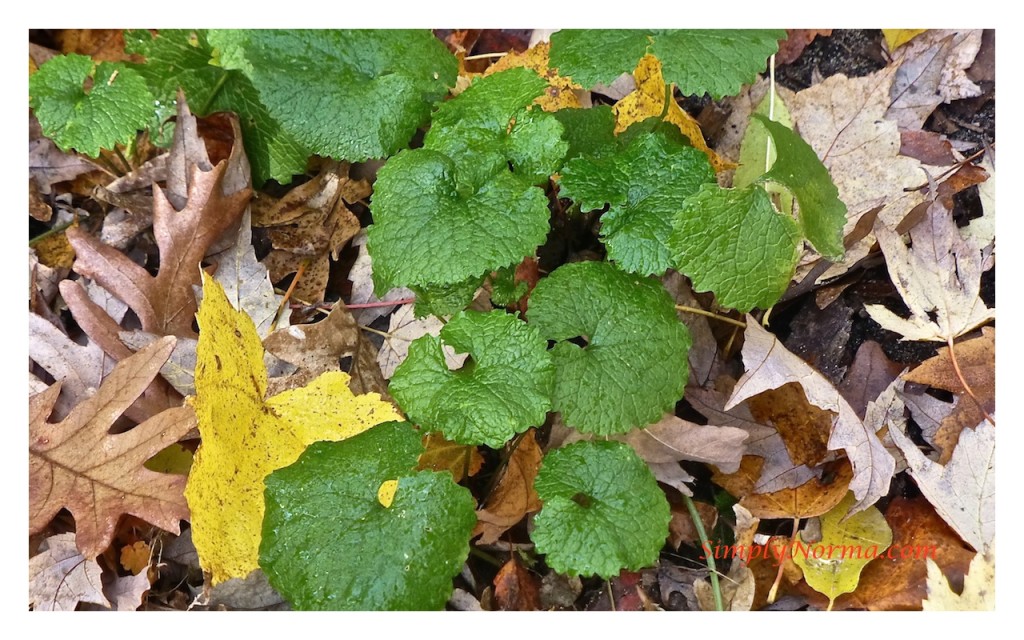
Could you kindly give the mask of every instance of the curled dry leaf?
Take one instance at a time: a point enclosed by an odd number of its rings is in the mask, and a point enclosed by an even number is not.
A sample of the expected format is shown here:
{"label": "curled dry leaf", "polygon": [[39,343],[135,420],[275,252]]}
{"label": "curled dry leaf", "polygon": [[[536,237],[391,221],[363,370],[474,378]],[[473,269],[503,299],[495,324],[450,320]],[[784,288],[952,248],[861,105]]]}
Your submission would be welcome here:
{"label": "curled dry leaf", "polygon": [[71,408],[89,396],[98,388],[103,377],[113,368],[115,361],[91,340],[84,345],[77,344],[51,323],[34,313],[29,314],[29,357],[57,380],[62,380],[61,393],[52,415],[56,419],[62,419],[70,412]]}
{"label": "curled dry leaf", "polygon": [[492,544],[498,541],[500,535],[519,522],[526,514],[540,511],[541,503],[534,488],[534,482],[543,454],[535,439],[535,432],[531,429],[521,439],[515,450],[509,458],[503,476],[489,496],[483,509],[477,511],[478,522],[472,536],[481,535],[478,544]]}
{"label": "curled dry leaf", "polygon": [[898,429],[891,429],[890,436],[906,457],[910,474],[939,514],[975,551],[984,552],[990,548],[995,535],[995,427],[986,421],[974,428],[963,431],[948,464],[944,466],[934,463],[922,454],[908,436]]}
{"label": "curled dry leaf", "polygon": [[494,592],[495,602],[499,610],[508,611],[534,611],[540,609],[540,580],[518,561],[515,555],[500,569],[494,580]]}
{"label": "curled dry leaf", "polygon": [[886,493],[895,468],[895,459],[885,448],[875,432],[865,426],[850,406],[830,382],[806,363],[786,349],[780,341],[767,331],[752,317],[748,315],[743,352],[743,361],[746,372],[737,383],[725,409],[736,406],[740,402],[769,389],[775,389],[791,382],[800,384],[808,401],[819,408],[832,412],[835,416],[827,446],[830,451],[844,450],[853,466],[853,478],[849,487],[857,499],[850,512],[855,513],[869,506]]}
{"label": "curled dry leaf", "polygon": [[891,104],[885,117],[894,121],[903,129],[914,130],[921,129],[928,117],[939,104],[980,95],[982,90],[968,78],[966,72],[973,62],[981,46],[982,29],[961,31],[947,30],[929,30],[915,38],[896,54],[897,73],[890,91]]}
{"label": "curled dry leaf", "polygon": [[[735,561],[731,566],[728,574],[720,579],[722,601],[725,611],[750,611],[754,600],[755,592],[755,578],[753,573],[744,562]],[[694,581],[694,591],[702,611],[716,611],[712,587],[709,580],[705,578]]]}
{"label": "curled dry leaf", "polygon": [[190,516],[183,497],[184,477],[153,472],[142,467],[146,460],[176,441],[194,427],[194,415],[188,407],[169,409],[124,433],[108,434],[110,426],[150,383],[173,348],[174,338],[166,337],[118,364],[92,396],[82,402],[60,423],[49,423],[48,419],[60,388],[59,383],[30,399],[30,532],[41,531],[61,508],[67,508],[75,518],[78,547],[87,558],[94,558],[109,546],[121,514],[132,514],[174,534],[179,531],[179,521]]}
{"label": "curled dry leaf", "polygon": [[[78,256],[74,266],[78,273],[92,278],[127,303],[138,316],[143,330],[160,335],[193,336],[192,323],[197,307],[193,289],[200,281],[200,264],[209,249],[225,231],[237,224],[250,198],[251,190],[247,185],[237,188],[237,176],[243,164],[247,167],[237,120],[233,119],[235,138],[231,157],[208,170],[198,165],[189,166],[187,177],[187,197],[182,207],[175,207],[170,198],[175,192],[154,185],[153,202],[154,213],[153,226],[162,266],[154,277],[123,253],[104,244],[80,228],[68,229],[67,235]],[[191,116],[183,99],[179,100],[179,122]]]}
{"label": "curled dry leaf", "polygon": [[44,540],[39,553],[29,560],[29,606],[38,611],[74,611],[79,602],[84,602],[109,607],[110,603],[103,592],[100,566],[95,560],[84,557],[76,545],[74,532],[52,536]]}

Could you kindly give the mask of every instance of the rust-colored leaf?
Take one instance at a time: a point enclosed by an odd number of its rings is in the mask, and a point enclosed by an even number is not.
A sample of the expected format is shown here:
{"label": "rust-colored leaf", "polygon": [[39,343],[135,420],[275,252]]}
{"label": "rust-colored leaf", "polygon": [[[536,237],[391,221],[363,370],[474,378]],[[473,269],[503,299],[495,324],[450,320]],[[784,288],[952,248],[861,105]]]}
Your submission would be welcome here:
{"label": "rust-colored leaf", "polygon": [[818,36],[826,37],[831,35],[833,29],[787,29],[787,39],[780,42],[779,50],[776,54],[776,65],[783,65],[788,64],[796,60],[807,46]]}
{"label": "rust-colored leaf", "polygon": [[820,515],[828,511],[842,500],[846,493],[853,475],[852,467],[845,459],[837,463],[828,465],[821,479],[813,479],[795,489],[785,489],[771,493],[746,495],[739,503],[759,518],[805,518]]}
{"label": "rust-colored leaf", "polygon": [[500,610],[509,611],[534,611],[540,609],[540,580],[528,570],[513,556],[499,571],[493,582],[495,589],[494,593],[495,603]]}
{"label": "rust-colored leaf", "polygon": [[[248,186],[234,190],[227,188],[237,181],[238,164],[245,163],[240,129],[234,119],[236,154],[207,171],[196,165],[191,166],[186,205],[177,211],[163,189],[154,184],[154,205],[153,230],[160,253],[160,269],[154,277],[127,256],[79,228],[68,229],[67,236],[78,256],[74,268],[78,273],[94,279],[129,305],[139,318],[143,330],[159,335],[194,336],[192,324],[197,308],[193,287],[200,283],[200,264],[210,248],[226,230],[237,224],[250,198],[251,190]],[[179,122],[192,117],[183,100],[179,100]]]}
{"label": "rust-colored leaf", "polygon": [[957,362],[968,384],[981,402],[981,406],[970,397],[966,397],[964,388],[953,367],[948,347],[939,348],[937,355],[903,376],[906,381],[919,383],[961,395],[953,412],[943,420],[935,434],[933,442],[942,451],[938,463],[945,465],[949,461],[961,433],[966,428],[973,428],[984,420],[983,410],[991,415],[995,412],[995,328],[983,327],[981,337],[954,344]]}
{"label": "rust-colored leaf", "polygon": [[456,484],[466,477],[472,477],[482,468],[484,461],[476,446],[462,445],[447,440],[439,433],[429,433],[423,439],[424,450],[419,459],[419,469],[439,471],[450,471]]}
{"label": "rust-colored leaf", "polygon": [[541,503],[534,488],[534,482],[543,454],[535,439],[535,434],[532,429],[524,435],[510,457],[503,476],[487,500],[485,507],[477,512],[478,522],[472,536],[481,535],[479,544],[492,544],[498,540],[501,534],[519,522],[526,514],[540,511]]}
{"label": "rust-colored leaf", "polygon": [[789,382],[775,389],[767,390],[751,398],[747,402],[753,417],[757,422],[774,427],[782,438],[793,462],[810,466],[814,466],[820,463],[828,453],[827,445],[835,414],[810,404],[798,382]]}
{"label": "rust-colored leaf", "polygon": [[67,508],[75,518],[77,545],[85,557],[93,559],[109,546],[121,514],[132,514],[173,533],[179,532],[179,521],[190,516],[183,495],[185,477],[152,472],[143,467],[146,460],[176,441],[195,426],[195,416],[190,408],[182,407],[165,411],[124,433],[109,435],[109,427],[149,384],[170,354],[175,342],[173,338],[165,337],[117,365],[93,396],[80,403],[63,422],[51,423],[47,421],[60,389],[59,383],[30,398],[30,532],[41,531],[61,508]]}

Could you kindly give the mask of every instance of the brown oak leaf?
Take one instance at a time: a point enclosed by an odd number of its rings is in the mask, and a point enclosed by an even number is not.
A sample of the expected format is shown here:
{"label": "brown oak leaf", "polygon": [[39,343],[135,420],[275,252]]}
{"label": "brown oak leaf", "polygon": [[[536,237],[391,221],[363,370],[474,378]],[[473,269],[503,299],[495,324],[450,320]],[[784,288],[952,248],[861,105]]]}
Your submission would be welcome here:
{"label": "brown oak leaf", "polygon": [[[200,263],[213,245],[225,232],[237,224],[250,200],[251,190],[248,185],[238,187],[239,172],[246,172],[248,164],[242,149],[240,128],[236,120],[232,120],[235,136],[231,157],[208,170],[200,164],[192,164],[188,170],[187,198],[183,207],[175,207],[171,198],[176,188],[169,184],[167,191],[154,184],[153,203],[153,230],[160,253],[160,267],[156,277],[116,249],[103,243],[80,228],[68,229],[67,236],[77,255],[74,270],[95,280],[129,305],[139,318],[143,330],[160,335],[193,336],[192,324],[197,308],[193,287],[200,284]],[[179,100],[179,123],[192,118],[183,100]]]}
{"label": "brown oak leaf", "polygon": [[179,520],[190,516],[183,495],[185,477],[153,472],[142,467],[146,460],[176,441],[195,426],[195,416],[189,407],[170,408],[125,433],[108,434],[110,426],[150,383],[172,351],[175,341],[174,337],[165,337],[118,364],[93,395],[77,405],[63,421],[51,424],[48,419],[60,390],[60,382],[30,398],[29,470],[30,474],[30,533],[41,531],[61,508],[67,508],[75,518],[78,548],[86,558],[95,558],[110,545],[121,514],[132,514],[168,531],[179,533]]}

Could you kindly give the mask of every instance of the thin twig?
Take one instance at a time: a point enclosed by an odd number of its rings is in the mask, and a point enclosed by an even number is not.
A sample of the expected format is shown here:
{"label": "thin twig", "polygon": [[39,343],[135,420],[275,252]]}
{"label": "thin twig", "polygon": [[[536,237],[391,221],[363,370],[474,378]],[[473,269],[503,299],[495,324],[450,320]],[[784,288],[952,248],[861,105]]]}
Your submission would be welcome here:
{"label": "thin twig", "polygon": [[703,316],[718,320],[742,328],[746,328],[746,324],[742,321],[737,320],[698,308],[686,306],[687,305],[675,305],[675,310]]}
{"label": "thin twig", "polygon": [[613,612],[617,610],[615,604],[614,596],[610,581],[606,579],[605,582],[609,599],[610,607]]}
{"label": "thin twig", "polygon": [[953,338],[951,336],[947,341],[951,361],[956,375],[963,386],[965,391],[978,406],[985,419],[995,426],[995,421],[988,413],[968,383],[959,366],[957,359],[955,355]]}
{"label": "thin twig", "polygon": [[346,308],[351,309],[357,309],[376,308],[390,306],[398,306],[415,302],[415,297],[410,298],[406,298],[390,301],[382,301],[362,303],[352,304],[346,304]]}
{"label": "thin twig", "polygon": [[386,339],[391,339],[394,337],[393,334],[375,329],[364,325],[359,324],[358,327],[363,330],[380,336]]}
{"label": "thin twig", "polygon": [[33,247],[47,238],[58,234],[64,231],[74,225],[75,221],[72,221],[65,224],[56,226],[48,230],[29,240],[29,247]]}
{"label": "thin twig", "polygon": [[305,259],[299,267],[278,308],[275,314],[274,320],[270,328],[271,332],[275,330],[283,312],[288,306],[288,301],[295,289],[310,261]]}
{"label": "thin twig", "polygon": [[[943,179],[961,168],[986,152],[987,148],[983,148],[961,161],[953,165],[933,180],[931,179],[923,184],[916,187],[907,187],[902,190],[905,192],[910,192],[919,191],[928,187],[930,183]],[[990,146],[994,147],[995,143]]]}
{"label": "thin twig", "polygon": [[[702,546],[702,549],[709,550],[711,546],[702,521],[694,503],[690,496],[682,495]],[[724,607],[717,569],[713,553],[707,553],[706,558],[715,605],[717,611],[724,611]]]}

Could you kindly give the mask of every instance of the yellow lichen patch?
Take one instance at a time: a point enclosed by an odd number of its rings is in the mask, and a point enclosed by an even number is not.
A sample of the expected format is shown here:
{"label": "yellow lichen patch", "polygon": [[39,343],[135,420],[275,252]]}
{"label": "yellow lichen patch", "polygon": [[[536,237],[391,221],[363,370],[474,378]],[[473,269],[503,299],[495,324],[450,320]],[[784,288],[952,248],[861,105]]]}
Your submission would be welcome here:
{"label": "yellow lichen patch", "polygon": [[200,329],[195,378],[196,395],[189,400],[197,415],[201,441],[190,473],[185,493],[192,515],[192,535],[203,570],[211,574],[213,585],[235,577],[243,578],[257,567],[264,508],[264,480],[272,471],[292,464],[310,443],[323,440],[334,441],[351,437],[379,423],[400,418],[394,407],[375,394],[353,395],[348,386],[349,375],[339,371],[324,373],[305,387],[288,390],[266,400],[267,372],[263,362],[263,349],[251,318],[232,307],[219,284],[203,273],[204,299],[197,315]]}
{"label": "yellow lichen patch", "polygon": [[666,97],[672,96],[671,87],[666,86],[663,78],[660,61],[653,55],[647,53],[639,62],[634,73],[637,88],[614,105],[613,110],[616,120],[615,134],[619,134],[635,123],[654,117],[663,117],[665,121],[677,126],[684,136],[688,138],[693,146],[706,154],[716,173],[729,169],[736,168],[736,164],[722,158],[707,146],[697,121],[679,107],[674,99],[670,99],[666,110]]}
{"label": "yellow lichen patch", "polygon": [[525,67],[534,71],[548,83],[545,93],[533,102],[539,106],[545,111],[552,112],[567,108],[580,108],[581,104],[574,91],[582,88],[578,85],[573,83],[571,79],[559,76],[556,69],[549,68],[549,57],[550,45],[546,43],[538,43],[533,47],[521,53],[517,52],[511,52],[500,59],[485,71],[485,76],[515,67]]}

